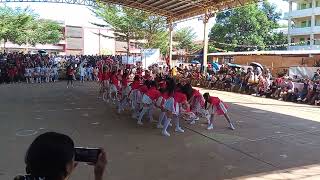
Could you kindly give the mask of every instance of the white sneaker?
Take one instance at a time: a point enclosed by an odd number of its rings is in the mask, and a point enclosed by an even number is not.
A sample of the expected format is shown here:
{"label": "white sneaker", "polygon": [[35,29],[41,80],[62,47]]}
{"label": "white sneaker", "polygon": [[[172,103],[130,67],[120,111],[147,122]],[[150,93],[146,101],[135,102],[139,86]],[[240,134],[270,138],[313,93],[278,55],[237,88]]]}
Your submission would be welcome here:
{"label": "white sneaker", "polygon": [[178,127],[174,130],[177,132],[184,133],[184,130],[180,127]]}
{"label": "white sneaker", "polygon": [[200,120],[199,119],[199,117],[197,117],[193,120],[196,121]]}
{"label": "white sneaker", "polygon": [[171,128],[173,126],[171,122],[169,125]]}
{"label": "white sneaker", "polygon": [[194,125],[196,123],[195,120],[194,120],[189,123],[192,125]]}
{"label": "white sneaker", "polygon": [[208,126],[207,129],[208,130],[212,130],[213,129],[213,125],[212,124]]}
{"label": "white sneaker", "polygon": [[231,122],[229,128],[229,129],[234,130],[235,130],[235,128]]}
{"label": "white sneaker", "polygon": [[162,135],[165,136],[170,137],[170,134],[166,131],[162,131]]}
{"label": "white sneaker", "polygon": [[138,126],[139,125],[143,125],[144,124],[140,121],[137,121]]}
{"label": "white sneaker", "polygon": [[163,127],[163,125],[159,124],[157,125],[157,129],[162,129]]}

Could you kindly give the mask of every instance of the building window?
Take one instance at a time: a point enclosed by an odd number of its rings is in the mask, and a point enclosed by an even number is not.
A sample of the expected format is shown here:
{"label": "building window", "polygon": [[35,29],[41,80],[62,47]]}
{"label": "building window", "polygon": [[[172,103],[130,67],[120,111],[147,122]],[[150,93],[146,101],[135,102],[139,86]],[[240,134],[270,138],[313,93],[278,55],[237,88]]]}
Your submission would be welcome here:
{"label": "building window", "polygon": [[307,9],[307,4],[306,3],[302,3],[301,5],[300,3],[300,10]]}
{"label": "building window", "polygon": [[295,38],[291,38],[291,43],[295,43]]}
{"label": "building window", "polygon": [[310,45],[310,41],[311,43],[310,39],[311,38],[308,38],[307,45]]}
{"label": "building window", "polygon": [[320,7],[320,5],[319,1],[316,1],[316,7]]}
{"label": "building window", "polygon": [[310,27],[311,27],[311,20],[307,20],[309,21],[302,21],[301,24],[301,28]]}

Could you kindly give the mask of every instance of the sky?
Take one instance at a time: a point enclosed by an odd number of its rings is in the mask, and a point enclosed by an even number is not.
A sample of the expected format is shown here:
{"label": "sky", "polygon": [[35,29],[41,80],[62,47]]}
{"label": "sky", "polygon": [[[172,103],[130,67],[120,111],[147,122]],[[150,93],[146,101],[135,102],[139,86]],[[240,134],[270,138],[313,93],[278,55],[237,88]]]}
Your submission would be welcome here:
{"label": "sky", "polygon": [[[28,7],[34,10],[35,13],[39,14],[41,18],[47,19],[51,19],[60,21],[64,21],[67,25],[88,26],[94,26],[89,22],[95,22],[102,23],[103,21],[95,17],[87,6],[75,5],[66,4],[48,3],[41,3],[33,2],[29,3],[23,2],[16,2],[14,3],[8,3],[5,5],[12,7]],[[180,23],[175,26],[175,30],[185,27],[192,27],[194,30],[197,36],[196,40],[203,40],[203,35],[204,29],[202,20],[200,22],[197,18],[191,20]],[[288,11],[289,7],[288,2],[281,0],[268,0],[277,6],[279,11],[283,13]],[[212,27],[214,23],[214,18],[210,19],[208,27]],[[279,23],[286,23],[284,20]],[[5,4],[1,4],[2,7]]]}

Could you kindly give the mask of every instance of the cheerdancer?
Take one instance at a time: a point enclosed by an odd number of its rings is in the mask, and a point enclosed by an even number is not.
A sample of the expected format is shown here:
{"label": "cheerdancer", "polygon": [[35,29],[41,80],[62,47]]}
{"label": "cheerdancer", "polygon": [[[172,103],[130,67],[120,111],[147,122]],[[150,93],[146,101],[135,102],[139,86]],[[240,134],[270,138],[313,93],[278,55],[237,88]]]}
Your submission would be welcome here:
{"label": "cheerdancer", "polygon": [[114,105],[117,100],[118,98],[118,90],[120,89],[119,85],[119,81],[117,77],[116,71],[114,71],[111,73],[110,80],[110,91],[111,99]]}
{"label": "cheerdancer", "polygon": [[180,107],[187,99],[185,95],[183,93],[179,92],[175,92],[176,86],[175,81],[172,79],[168,81],[168,85],[167,87],[169,96],[170,96],[166,101],[164,105],[164,109],[166,110],[166,116],[163,129],[162,130],[162,134],[165,136],[170,136],[170,135],[167,130],[170,124],[171,120],[174,120],[176,126],[175,131],[183,133],[184,131],[180,126],[179,115],[180,111]]}
{"label": "cheerdancer", "polygon": [[187,83],[183,88],[183,92],[187,95],[188,101],[190,105],[191,112],[192,112],[197,116],[193,118],[192,119],[190,123],[191,124],[195,124],[195,121],[199,120],[199,117],[206,117],[208,113],[204,106],[205,102],[204,98],[201,93],[197,90],[192,88],[191,84]]}
{"label": "cheerdancer", "polygon": [[215,114],[220,115],[224,115],[229,124],[229,128],[232,130],[235,130],[235,128],[231,121],[231,120],[227,113],[227,109],[223,102],[218,97],[210,96],[210,94],[209,93],[205,93],[203,96],[205,100],[205,107],[208,108],[209,114],[208,122],[209,124],[207,129],[210,130],[214,129],[213,128],[213,126],[214,118]]}
{"label": "cheerdancer", "polygon": [[131,101],[131,108],[133,112],[132,117],[132,118],[136,119],[137,117],[137,115],[140,109],[138,107],[138,99],[140,99],[140,97],[137,97],[140,95],[139,90],[139,89],[141,85],[140,78],[139,76],[135,76],[133,81],[130,86],[131,88],[131,90],[129,94],[129,98]]}
{"label": "cheerdancer", "polygon": [[161,111],[159,117],[158,123],[157,126],[158,129],[162,129],[163,127],[164,118],[166,118],[165,113],[166,115],[166,112],[164,108],[164,105],[166,101],[169,97],[169,95],[166,88],[166,81],[162,81],[161,83],[160,81],[160,89],[161,95],[158,99],[156,103],[156,105],[160,110]]}
{"label": "cheerdancer", "polygon": [[128,96],[131,90],[131,88],[132,87],[128,86],[129,76],[127,72],[125,72],[122,77],[121,84],[121,92],[122,96],[119,102],[118,107],[118,112],[120,115],[121,111],[124,111],[125,105],[126,107],[129,101],[129,97]]}
{"label": "cheerdancer", "polygon": [[157,85],[155,81],[151,81],[149,84],[149,88],[150,87],[147,92],[143,95],[142,100],[142,106],[143,106],[141,111],[139,115],[137,124],[139,125],[143,125],[142,120],[144,114],[148,112],[149,114],[149,121],[152,122],[153,120],[153,116],[154,104],[157,99],[161,96],[161,94],[159,90],[157,90]]}
{"label": "cheerdancer", "polygon": [[143,96],[148,90],[149,81],[145,81],[144,84],[139,87],[136,93],[137,93],[136,96],[136,106],[134,110],[134,115],[132,116],[134,119],[138,119],[140,114],[140,112],[142,109],[142,98]]}

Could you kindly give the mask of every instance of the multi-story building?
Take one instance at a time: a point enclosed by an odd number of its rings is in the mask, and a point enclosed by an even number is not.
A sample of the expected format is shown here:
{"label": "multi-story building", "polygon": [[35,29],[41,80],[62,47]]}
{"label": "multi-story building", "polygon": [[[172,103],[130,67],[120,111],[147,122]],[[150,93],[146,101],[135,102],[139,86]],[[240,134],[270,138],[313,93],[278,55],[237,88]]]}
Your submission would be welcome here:
{"label": "multi-story building", "polygon": [[[6,44],[6,50],[9,52],[15,51],[26,52],[35,52],[38,50],[44,50],[50,53],[54,53],[62,55],[96,55],[100,54],[107,55],[116,55],[115,45],[116,47],[116,42],[114,37],[114,33],[112,29],[96,27],[94,26],[88,27],[80,26],[68,25],[61,21],[60,24],[62,28],[63,38],[59,43],[55,44],[49,44],[41,45],[43,44],[38,44],[34,46],[28,45],[19,45],[8,42]],[[0,47],[5,46],[0,41]]]}
{"label": "multi-story building", "polygon": [[290,43],[289,50],[320,50],[320,0],[286,0],[289,4],[289,12],[285,14],[284,18],[288,21],[288,42]]}

